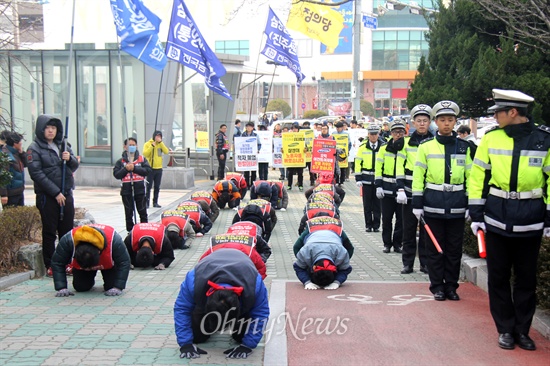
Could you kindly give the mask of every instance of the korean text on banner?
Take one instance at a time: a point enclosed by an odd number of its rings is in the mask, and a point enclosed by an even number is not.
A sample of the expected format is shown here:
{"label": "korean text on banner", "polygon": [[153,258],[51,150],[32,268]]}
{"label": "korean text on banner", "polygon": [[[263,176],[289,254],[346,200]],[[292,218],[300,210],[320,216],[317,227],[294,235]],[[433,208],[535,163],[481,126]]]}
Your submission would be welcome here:
{"label": "korean text on banner", "polygon": [[258,162],[257,158],[258,152],[257,150],[258,144],[256,136],[247,137],[237,137],[234,139],[235,149],[235,171],[253,171],[257,170],[258,166]]}
{"label": "korean text on banner", "polygon": [[146,8],[141,0],[110,0],[112,13],[114,18],[114,22],[117,30],[117,34],[120,39],[120,49],[141,61],[145,64],[159,71],[163,70],[167,62],[167,59],[158,36],[159,27],[161,22],[160,18]]}
{"label": "korean text on banner", "polygon": [[336,141],[332,139],[315,138],[313,141],[313,145],[312,160],[311,171],[314,173],[334,173],[335,163],[336,145]]}
{"label": "korean text on banner", "polygon": [[282,160],[282,137],[272,138],[273,146],[273,161],[272,166],[275,168],[281,168],[283,167]]}
{"label": "korean text on banner", "polygon": [[208,132],[206,131],[196,131],[196,139],[195,137],[196,143],[196,151],[208,152],[209,150],[209,139]]}
{"label": "korean text on banner", "polygon": [[275,14],[271,8],[269,8],[269,14],[266,25],[265,32],[267,39],[264,48],[261,53],[278,64],[288,67],[297,77],[297,84],[298,88],[305,76],[301,71],[298,57],[296,44],[284,25]]}
{"label": "korean text on banner", "polygon": [[267,163],[272,164],[272,156],[273,142],[272,144],[273,137],[271,131],[257,131],[256,133],[260,141],[261,147],[258,156],[258,163]]}
{"label": "korean text on banner", "polygon": [[305,167],[306,164],[304,151],[305,149],[305,139],[304,132],[286,132],[282,134],[283,146],[283,163],[284,167],[290,168],[295,167]]}
{"label": "korean text on banner", "polygon": [[337,47],[339,43],[339,35],[344,26],[344,17],[337,11],[332,9],[328,6],[302,2],[295,2],[292,5],[287,23],[287,27],[297,31],[309,37],[320,41],[320,42],[333,49]]}
{"label": "korean text on banner", "polygon": [[226,70],[215,54],[210,48],[201,34],[197,26],[183,0],[175,0],[173,7],[166,48],[166,53],[167,57],[180,63],[196,71],[205,77],[205,84],[213,91],[231,100],[233,99],[220,78],[226,74]]}
{"label": "korean text on banner", "polygon": [[354,161],[355,156],[357,155],[357,151],[361,143],[362,142],[358,140],[361,138],[365,139],[368,135],[368,130],[364,129],[360,129],[358,128],[356,129],[348,129],[347,132],[350,137],[350,139],[352,146],[350,151],[348,160],[351,161],[349,162]]}
{"label": "korean text on banner", "polygon": [[305,140],[305,161],[307,162],[311,162],[312,156],[312,152],[314,135],[314,131],[310,129],[306,129],[302,132],[304,132]]}
{"label": "korean text on banner", "polygon": [[336,141],[337,145],[337,147],[342,149],[344,150],[346,155],[346,159],[343,161],[339,161],[338,163],[340,168],[347,168],[348,166],[348,159],[349,153],[348,149],[349,143],[349,136],[346,134],[334,134],[332,135]]}

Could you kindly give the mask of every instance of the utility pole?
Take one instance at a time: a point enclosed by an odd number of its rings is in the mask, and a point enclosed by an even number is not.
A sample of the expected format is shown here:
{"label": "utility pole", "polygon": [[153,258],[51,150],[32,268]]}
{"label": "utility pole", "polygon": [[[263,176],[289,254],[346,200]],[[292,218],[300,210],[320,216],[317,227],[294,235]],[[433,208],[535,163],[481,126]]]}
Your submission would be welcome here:
{"label": "utility pole", "polygon": [[359,83],[360,60],[361,46],[361,33],[362,29],[361,10],[361,0],[355,0],[354,5],[353,41],[353,61],[352,82],[351,86],[352,108],[352,115],[356,116],[359,120],[361,116],[360,107],[360,101],[361,89]]}

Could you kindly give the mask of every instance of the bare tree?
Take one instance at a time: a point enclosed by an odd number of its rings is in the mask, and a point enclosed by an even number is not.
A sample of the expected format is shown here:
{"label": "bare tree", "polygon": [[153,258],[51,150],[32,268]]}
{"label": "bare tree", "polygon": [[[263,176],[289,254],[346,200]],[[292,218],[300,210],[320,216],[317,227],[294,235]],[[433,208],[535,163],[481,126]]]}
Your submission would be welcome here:
{"label": "bare tree", "polygon": [[507,38],[511,38],[515,41],[538,49],[546,53],[550,51],[550,3],[546,0],[476,0],[485,11],[482,15],[489,20],[499,20],[505,23],[514,34],[505,34],[499,35]]}

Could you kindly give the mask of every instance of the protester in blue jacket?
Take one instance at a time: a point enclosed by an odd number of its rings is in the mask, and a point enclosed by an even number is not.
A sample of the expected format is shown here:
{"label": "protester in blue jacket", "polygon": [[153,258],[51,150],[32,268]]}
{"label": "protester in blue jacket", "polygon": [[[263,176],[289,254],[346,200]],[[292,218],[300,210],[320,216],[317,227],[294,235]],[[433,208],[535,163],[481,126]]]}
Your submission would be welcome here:
{"label": "protester in blue jacket", "polygon": [[202,343],[207,341],[211,334],[222,330],[232,323],[231,335],[240,345],[229,349],[224,352],[227,358],[247,358],[260,341],[263,335],[263,331],[269,315],[268,293],[261,276],[248,256],[239,250],[226,248],[216,251],[201,260],[187,275],[181,286],[174,307],[175,330],[181,358],[197,358],[208,352],[197,347],[194,343]]}

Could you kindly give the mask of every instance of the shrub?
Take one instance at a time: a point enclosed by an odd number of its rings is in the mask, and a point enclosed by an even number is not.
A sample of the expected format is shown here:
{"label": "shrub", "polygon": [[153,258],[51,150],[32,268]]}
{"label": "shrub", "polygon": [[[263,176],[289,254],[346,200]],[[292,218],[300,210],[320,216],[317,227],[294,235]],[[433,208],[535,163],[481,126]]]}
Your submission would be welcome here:
{"label": "shrub", "polygon": [[285,100],[281,99],[275,99],[270,101],[269,102],[267,106],[266,111],[281,111],[285,117],[291,114],[291,108],[289,105]]}
{"label": "shrub", "polygon": [[[537,278],[538,280],[536,293],[537,295],[537,305],[541,308],[546,309],[550,309],[550,238],[543,238],[541,245],[538,261]],[[468,255],[474,258],[479,258],[477,239],[473,234],[470,228],[470,222],[466,221],[463,246],[463,252]]]}
{"label": "shrub", "polygon": [[41,242],[41,223],[39,211],[35,206],[19,206],[17,207],[7,207],[0,215],[0,275],[8,274],[20,271],[25,269],[23,264],[17,261],[17,253],[20,247],[27,244],[32,241]]}
{"label": "shrub", "polygon": [[364,117],[365,116],[373,116],[375,115],[375,111],[374,107],[369,101],[365,100],[360,100],[360,109]]}
{"label": "shrub", "polygon": [[303,116],[304,119],[312,119],[321,117],[327,115],[327,112],[322,110],[309,110],[305,112]]}

